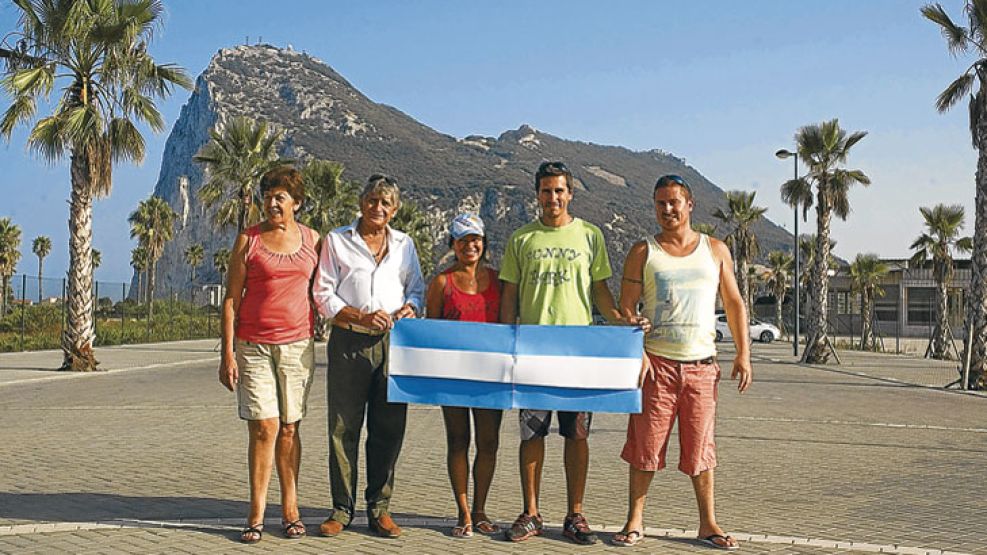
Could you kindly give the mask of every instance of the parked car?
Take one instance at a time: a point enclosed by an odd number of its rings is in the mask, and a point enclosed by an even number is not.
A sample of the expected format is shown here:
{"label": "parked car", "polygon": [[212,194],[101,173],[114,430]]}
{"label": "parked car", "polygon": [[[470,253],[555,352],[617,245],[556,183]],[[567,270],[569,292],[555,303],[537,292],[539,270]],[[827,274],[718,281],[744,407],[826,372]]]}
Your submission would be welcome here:
{"label": "parked car", "polygon": [[[755,319],[751,319],[749,327],[749,331],[751,339],[766,343],[770,343],[781,336],[780,330],[775,326],[769,323]],[[733,338],[728,326],[726,314],[719,313],[716,317],[716,341],[721,341]]]}

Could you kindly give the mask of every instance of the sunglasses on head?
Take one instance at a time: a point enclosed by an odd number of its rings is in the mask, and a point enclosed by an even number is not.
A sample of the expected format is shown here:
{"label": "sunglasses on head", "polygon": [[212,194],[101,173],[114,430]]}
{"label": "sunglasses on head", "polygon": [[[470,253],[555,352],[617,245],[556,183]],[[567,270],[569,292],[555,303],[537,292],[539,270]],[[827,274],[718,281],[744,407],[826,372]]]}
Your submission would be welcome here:
{"label": "sunglasses on head", "polygon": [[569,171],[567,167],[563,162],[556,161],[554,162],[545,162],[540,165],[539,169],[539,173],[544,172],[550,170],[561,172],[567,172]]}
{"label": "sunglasses on head", "polygon": [[381,181],[389,185],[396,185],[396,181],[392,178],[382,174],[375,174],[369,177],[369,182],[374,183]]}

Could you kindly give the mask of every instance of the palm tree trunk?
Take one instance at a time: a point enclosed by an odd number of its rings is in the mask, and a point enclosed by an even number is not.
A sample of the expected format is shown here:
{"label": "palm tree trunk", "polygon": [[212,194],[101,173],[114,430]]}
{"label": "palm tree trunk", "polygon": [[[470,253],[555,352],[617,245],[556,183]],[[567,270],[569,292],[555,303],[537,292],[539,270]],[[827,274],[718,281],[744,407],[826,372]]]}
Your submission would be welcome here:
{"label": "palm tree trunk", "polygon": [[746,257],[746,253],[738,246],[736,259],[737,271],[737,280],[739,291],[747,309],[748,317],[750,319],[751,313],[749,286],[748,263]]}
{"label": "palm tree trunk", "polygon": [[786,334],[783,318],[783,305],[784,291],[774,291],[776,301],[775,308],[775,323],[782,334]]}
{"label": "palm tree trunk", "polygon": [[6,315],[7,309],[8,290],[10,277],[6,274],[2,274],[2,289],[0,289],[0,320]]}
{"label": "palm tree trunk", "polygon": [[38,268],[38,303],[40,304],[43,299],[42,295],[43,283],[43,257],[39,256],[38,259],[39,263]]}
{"label": "palm tree trunk", "polygon": [[874,343],[874,339],[872,319],[872,295],[865,291],[861,292],[861,318],[862,322],[861,339],[861,350],[870,350]]}
{"label": "palm tree trunk", "polygon": [[948,317],[947,307],[948,297],[948,280],[947,276],[948,272],[942,267],[944,263],[937,261],[935,263],[937,267],[935,271],[937,293],[935,310],[936,322],[933,334],[930,358],[941,360],[948,359],[947,343]]}
{"label": "palm tree trunk", "polygon": [[[973,249],[971,256],[972,262],[972,275],[970,289],[967,298],[967,315],[965,320],[966,330],[973,330],[973,343],[964,348],[970,350],[970,386],[979,389],[987,389],[987,111],[987,106],[982,106],[980,113],[983,114],[976,126],[977,145],[979,152],[976,177],[975,218]],[[986,87],[987,83],[981,78],[980,87]]]}
{"label": "palm tree trunk", "polygon": [[812,293],[809,299],[809,315],[806,346],[804,356],[805,361],[811,363],[825,363],[829,357],[829,353],[826,347],[827,333],[828,301],[828,292],[829,270],[831,209],[826,187],[821,186],[818,193],[817,218],[816,254],[813,264],[813,270],[810,276],[810,289]]}
{"label": "palm tree trunk", "polygon": [[63,370],[84,371],[98,370],[92,347],[95,334],[93,319],[92,223],[93,197],[88,154],[74,150],[71,156],[70,170],[71,174],[71,188],[69,231],[70,260],[67,285],[67,324],[62,336]]}
{"label": "palm tree trunk", "polygon": [[147,290],[146,298],[148,306],[148,318],[149,322],[153,322],[153,310],[154,296],[155,282],[156,266],[157,260],[151,258],[148,269]]}
{"label": "palm tree trunk", "polygon": [[137,285],[137,293],[136,297],[137,301],[137,305],[140,306],[142,301],[143,285],[143,272],[138,270],[137,273],[138,282]]}

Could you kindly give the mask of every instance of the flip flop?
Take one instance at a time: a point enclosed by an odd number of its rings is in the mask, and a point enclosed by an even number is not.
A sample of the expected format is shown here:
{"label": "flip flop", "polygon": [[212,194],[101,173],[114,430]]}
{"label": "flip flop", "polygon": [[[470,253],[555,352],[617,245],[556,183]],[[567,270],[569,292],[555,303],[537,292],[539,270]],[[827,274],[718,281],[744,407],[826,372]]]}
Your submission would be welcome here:
{"label": "flip flop", "polygon": [[[719,534],[712,534],[702,538],[697,538],[700,543],[709,547],[722,550],[737,550],[741,547],[738,545],[729,545],[729,541],[734,539],[732,537]],[[725,543],[717,543],[717,540],[721,540]]]}
{"label": "flip flop", "polygon": [[252,526],[248,526],[241,531],[240,538],[240,542],[246,544],[255,544],[262,540],[263,534],[263,522]]}
{"label": "flip flop", "polygon": [[282,526],[283,536],[287,539],[300,539],[306,536],[307,531],[304,524],[300,518],[291,522],[282,521]]}
{"label": "flip flop", "polygon": [[498,525],[493,523],[489,520],[484,519],[477,522],[474,525],[475,530],[487,535],[491,535],[499,533],[501,529]]}
{"label": "flip flop", "polygon": [[456,526],[452,529],[451,536],[455,538],[468,538],[473,536],[473,526],[470,524],[466,524],[461,526]]}
{"label": "flip flop", "polygon": [[639,530],[632,530],[630,531],[622,531],[613,535],[612,540],[613,545],[620,547],[632,547],[640,543],[644,537],[643,532]]}

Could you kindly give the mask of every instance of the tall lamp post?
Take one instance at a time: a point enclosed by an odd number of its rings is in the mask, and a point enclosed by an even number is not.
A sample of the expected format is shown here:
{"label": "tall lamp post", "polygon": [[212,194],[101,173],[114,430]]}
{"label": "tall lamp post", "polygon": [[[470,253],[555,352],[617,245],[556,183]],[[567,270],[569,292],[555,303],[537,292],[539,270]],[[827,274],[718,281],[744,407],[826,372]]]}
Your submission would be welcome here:
{"label": "tall lamp post", "polygon": [[[794,299],[794,319],[793,350],[794,356],[798,356],[799,352],[800,322],[800,289],[799,278],[800,258],[798,204],[794,208],[794,268],[793,277]],[[798,181],[798,153],[783,149],[776,151],[775,155],[780,159],[786,159],[790,157],[794,157],[794,179]]]}

